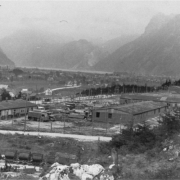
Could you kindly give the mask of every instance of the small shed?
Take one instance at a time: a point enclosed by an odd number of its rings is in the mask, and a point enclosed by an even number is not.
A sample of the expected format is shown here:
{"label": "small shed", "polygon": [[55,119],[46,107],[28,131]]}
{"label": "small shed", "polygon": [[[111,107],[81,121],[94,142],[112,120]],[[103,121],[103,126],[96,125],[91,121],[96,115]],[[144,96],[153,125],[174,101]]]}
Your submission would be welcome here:
{"label": "small shed", "polygon": [[7,160],[16,160],[17,156],[17,151],[9,151],[9,150],[5,152],[5,156]]}
{"label": "small shed", "polygon": [[48,155],[46,158],[46,163],[51,164],[55,163],[55,156],[53,155]]}
{"label": "small shed", "polygon": [[32,162],[38,164],[43,162],[43,158],[44,158],[43,154],[39,153],[33,153],[32,152],[31,157]]}
{"label": "small shed", "polygon": [[66,164],[76,163],[77,161],[77,156],[72,154],[67,153],[57,152],[55,156],[56,160],[59,160],[57,161],[61,164],[65,164],[68,165]]}
{"label": "small shed", "polygon": [[20,152],[18,155],[19,160],[22,161],[29,161],[30,159],[30,152]]}

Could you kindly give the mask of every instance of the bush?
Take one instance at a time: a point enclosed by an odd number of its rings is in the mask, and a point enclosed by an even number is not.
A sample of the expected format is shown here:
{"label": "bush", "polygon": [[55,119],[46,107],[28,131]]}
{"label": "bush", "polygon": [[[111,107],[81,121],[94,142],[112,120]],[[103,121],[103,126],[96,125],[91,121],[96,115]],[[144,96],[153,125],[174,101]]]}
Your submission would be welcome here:
{"label": "bush", "polygon": [[124,156],[130,153],[129,152],[128,146],[125,145],[121,147],[119,151],[119,155],[120,154]]}
{"label": "bush", "polygon": [[110,163],[106,161],[108,160],[103,157],[99,157],[94,163],[95,164],[99,164],[103,166],[104,167],[108,166],[109,164]]}
{"label": "bush", "polygon": [[163,118],[163,120],[159,123],[161,124],[158,129],[161,135],[162,135],[166,138],[167,138],[178,132],[179,132],[180,128],[180,123],[179,118],[178,120],[175,116],[171,116],[171,115],[167,113]]}
{"label": "bush", "polygon": [[167,179],[179,179],[177,171],[179,171],[176,166],[176,164],[173,164],[173,165],[169,167],[165,166],[161,167],[158,171],[159,172],[157,172],[151,176],[153,180],[154,179],[164,179],[162,180]]}
{"label": "bush", "polygon": [[137,158],[136,162],[134,163],[136,163],[136,167],[140,168],[141,169],[145,167],[147,162],[146,161],[145,159],[141,157],[142,158],[138,157],[140,158]]}
{"label": "bush", "polygon": [[158,153],[157,150],[158,149],[153,148],[155,149],[149,150],[147,150],[146,153],[146,157],[148,161],[149,161],[156,157]]}
{"label": "bush", "polygon": [[137,130],[129,130],[131,129],[124,130],[123,129],[122,134],[119,134],[113,137],[111,142],[110,143],[111,147],[121,148],[124,146],[126,146],[128,150],[129,151],[135,153],[144,153],[147,149],[151,149],[153,148],[155,143],[156,143],[156,137],[154,133],[147,127],[143,127],[139,126]]}
{"label": "bush", "polygon": [[[149,127],[145,126],[138,126],[136,130],[132,129],[128,129],[122,130],[122,134],[114,135],[109,145],[112,147],[115,147],[120,149],[126,146],[126,148],[129,152],[136,153],[143,153],[147,151],[155,148],[158,152],[163,149],[162,144],[162,143],[165,139],[173,137],[173,136],[179,132],[180,128],[180,121],[174,117],[168,114],[166,114],[158,127],[154,129],[149,129]],[[180,139],[176,139],[176,141],[180,142]],[[151,156],[150,154],[147,156]],[[150,153],[152,152],[147,152]]]}
{"label": "bush", "polygon": [[129,142],[130,140],[131,133],[130,130],[123,129],[122,132],[122,134],[118,134],[112,137],[112,140],[110,142],[111,147],[121,148],[123,146],[128,144],[128,140]]}
{"label": "bush", "polygon": [[108,142],[99,142],[98,145],[98,153],[104,154],[108,154],[112,151],[111,150],[110,146]]}

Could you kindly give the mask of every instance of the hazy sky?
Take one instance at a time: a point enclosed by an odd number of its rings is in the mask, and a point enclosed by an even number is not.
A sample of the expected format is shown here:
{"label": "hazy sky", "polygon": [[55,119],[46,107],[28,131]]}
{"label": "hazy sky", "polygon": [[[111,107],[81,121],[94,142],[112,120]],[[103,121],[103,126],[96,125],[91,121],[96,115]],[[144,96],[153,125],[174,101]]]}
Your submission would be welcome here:
{"label": "hazy sky", "polygon": [[[64,35],[70,36],[76,39],[83,38],[89,39],[93,38],[97,38],[105,40],[120,36],[123,34],[143,33],[145,27],[148,23],[152,16],[160,12],[167,14],[178,14],[180,6],[180,1],[135,1],[137,0],[129,1],[115,1],[111,0],[107,1],[100,1],[95,0],[91,1],[47,1],[41,0],[37,1],[33,0],[29,1],[25,0],[21,1],[17,0],[11,1],[0,1],[0,38],[8,35],[22,28],[42,30],[47,31],[52,31]],[[65,20],[69,23],[59,21]]]}

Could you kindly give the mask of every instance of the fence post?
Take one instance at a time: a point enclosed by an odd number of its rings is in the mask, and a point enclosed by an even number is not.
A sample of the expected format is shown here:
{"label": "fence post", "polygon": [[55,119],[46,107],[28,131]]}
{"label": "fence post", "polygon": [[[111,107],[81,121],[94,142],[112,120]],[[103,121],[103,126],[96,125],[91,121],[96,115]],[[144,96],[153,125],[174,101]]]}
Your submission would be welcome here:
{"label": "fence post", "polygon": [[80,131],[80,123],[78,123],[79,127],[79,133]]}
{"label": "fence post", "polygon": [[92,134],[93,136],[94,126],[93,113],[93,107],[92,110],[92,119],[91,117],[92,125]]}
{"label": "fence post", "polygon": [[100,137],[98,137],[98,148],[100,144]]}
{"label": "fence post", "polygon": [[13,127],[14,115],[14,110],[13,113],[12,125]]}
{"label": "fence post", "polygon": [[51,133],[52,131],[52,119],[51,121]]}
{"label": "fence post", "polygon": [[119,123],[120,127],[120,134],[121,132],[121,123],[122,115],[120,118],[120,125]]}
{"label": "fence post", "polygon": [[106,121],[106,136],[108,132],[108,107],[107,107],[105,115]]}
{"label": "fence post", "polygon": [[63,119],[64,125],[63,132],[65,135],[65,114],[63,112]]}
{"label": "fence post", "polygon": [[40,124],[41,118],[39,118],[38,125],[38,135],[39,137],[40,129]]}

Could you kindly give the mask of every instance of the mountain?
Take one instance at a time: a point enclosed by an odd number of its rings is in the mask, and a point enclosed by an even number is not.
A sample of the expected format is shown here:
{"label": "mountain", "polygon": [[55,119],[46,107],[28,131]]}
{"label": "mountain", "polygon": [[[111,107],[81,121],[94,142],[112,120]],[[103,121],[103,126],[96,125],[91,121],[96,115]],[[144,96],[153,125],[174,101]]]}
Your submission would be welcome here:
{"label": "mountain", "polygon": [[102,46],[102,48],[105,48],[103,49],[109,53],[112,53],[124,45],[134,40],[139,36],[137,35],[122,35],[122,36],[106,41]]}
{"label": "mountain", "polygon": [[43,67],[43,63],[46,61],[47,65],[51,60],[51,54],[48,55],[48,52],[51,53],[58,50],[63,44],[68,42],[72,40],[71,38],[67,37],[62,37],[56,34],[45,32],[41,32],[33,30],[25,30],[27,29],[16,32],[8,37],[7,37],[0,40],[0,45],[5,53],[7,54],[9,58],[13,60],[16,64],[18,66],[39,66]]}
{"label": "mountain", "polygon": [[82,39],[81,39],[77,41],[73,41],[65,44],[55,53],[57,58],[54,65],[56,65],[55,66],[59,64],[59,67],[67,69],[88,69],[95,64],[100,59],[105,57],[106,55],[106,53],[102,51],[102,49],[97,46],[95,46],[91,43],[86,40]]}
{"label": "mountain", "polygon": [[108,54],[109,53],[103,50],[103,49],[98,46],[96,46],[86,40],[79,40],[70,43],[64,46],[64,50],[69,57],[70,55],[69,59],[72,61],[69,63],[74,64],[74,65],[72,69],[89,69],[98,62],[102,59],[106,57]]}
{"label": "mountain", "polygon": [[0,44],[7,55],[15,62],[17,66],[41,67],[55,68],[74,69],[88,69],[96,63],[101,59],[108,55],[103,49],[99,47],[94,45],[86,40],[81,40],[75,41],[70,38],[66,37],[62,37],[56,34],[45,32],[40,32],[32,30],[22,30],[17,32],[10,36],[0,40]]}
{"label": "mountain", "polygon": [[83,39],[76,41],[68,37],[62,37],[57,34],[53,34],[45,31],[43,32],[32,30],[25,29],[12,34],[12,35],[0,40],[0,45],[3,49],[3,50],[8,56],[11,59],[15,62],[17,66],[42,67],[54,68],[75,69],[81,69],[85,70],[89,69],[94,65],[107,56],[116,49],[128,42],[132,40],[135,36],[124,36],[108,41],[104,43],[102,42],[98,44],[88,41]]}
{"label": "mountain", "polygon": [[15,66],[14,62],[11,61],[4,53],[0,47],[0,66],[9,66],[14,67]]}
{"label": "mountain", "polygon": [[139,73],[154,74],[163,75],[161,74],[170,75],[179,75],[180,73],[179,68],[180,70],[180,15],[173,15],[167,16],[162,14],[158,14],[151,19],[144,32],[141,36],[133,41],[128,43],[121,47],[111,54],[97,63],[93,68],[94,70],[111,71],[119,71],[117,72],[123,71]]}

